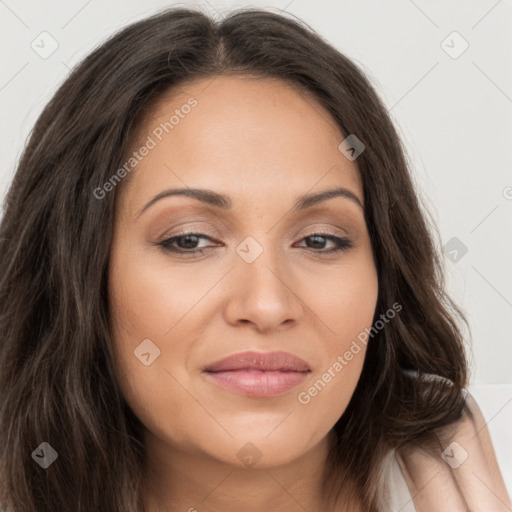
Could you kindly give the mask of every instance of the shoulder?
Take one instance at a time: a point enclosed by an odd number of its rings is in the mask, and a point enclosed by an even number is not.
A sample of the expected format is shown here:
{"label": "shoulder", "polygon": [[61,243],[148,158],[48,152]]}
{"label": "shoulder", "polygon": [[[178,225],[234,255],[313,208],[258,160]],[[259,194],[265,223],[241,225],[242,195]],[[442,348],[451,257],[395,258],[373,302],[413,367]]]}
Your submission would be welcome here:
{"label": "shoulder", "polygon": [[461,416],[458,420],[432,432],[431,438],[424,448],[418,443],[404,445],[396,450],[396,457],[414,501],[417,512],[430,511],[449,511],[483,510],[497,512],[512,510],[512,506],[496,459],[495,453],[485,419],[477,403],[470,393],[465,391],[465,405]]}

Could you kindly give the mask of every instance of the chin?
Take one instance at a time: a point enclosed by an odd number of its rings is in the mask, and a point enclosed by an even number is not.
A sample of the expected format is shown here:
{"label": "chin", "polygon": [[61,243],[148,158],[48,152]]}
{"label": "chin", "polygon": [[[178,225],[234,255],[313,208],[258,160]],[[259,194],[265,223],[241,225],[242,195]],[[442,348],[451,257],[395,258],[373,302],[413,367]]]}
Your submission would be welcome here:
{"label": "chin", "polygon": [[207,446],[202,443],[202,450],[214,458],[232,466],[249,469],[253,468],[260,469],[268,469],[283,466],[299,458],[311,449],[327,435],[328,429],[325,434],[301,431],[299,424],[291,423],[285,427],[281,425],[276,428],[276,422],[266,424],[247,429],[228,429],[233,438],[222,432],[217,438],[209,437]]}

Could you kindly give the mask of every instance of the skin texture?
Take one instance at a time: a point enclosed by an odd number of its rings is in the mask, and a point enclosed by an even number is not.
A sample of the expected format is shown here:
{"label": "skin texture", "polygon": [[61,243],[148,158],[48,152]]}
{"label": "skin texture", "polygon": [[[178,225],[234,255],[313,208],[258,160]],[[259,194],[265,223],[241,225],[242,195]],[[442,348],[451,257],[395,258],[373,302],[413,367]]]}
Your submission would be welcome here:
{"label": "skin texture", "polygon": [[[362,205],[339,195],[300,212],[291,211],[298,196],[338,187],[347,188],[365,205],[358,167],[337,149],[344,137],[329,114],[315,101],[282,82],[267,79],[223,76],[190,82],[163,97],[142,123],[136,148],[192,96],[198,104],[138,163],[118,198],[109,274],[109,301],[119,384],[124,397],[145,427],[147,488],[144,499],[148,511],[167,510],[280,511],[319,510],[327,504],[320,492],[321,476],[330,443],[329,431],[344,412],[360,376],[365,354],[365,345],[308,404],[299,403],[298,393],[308,389],[350,348],[357,335],[371,326],[378,294],[378,280]],[[224,357],[249,350],[264,352],[282,350],[305,359],[313,369],[302,385],[282,395],[270,398],[245,397],[220,388],[206,379],[202,367]],[[220,210],[188,196],[164,197],[139,214],[148,201],[168,188],[204,188],[228,195],[232,201],[231,210]],[[179,256],[155,244],[182,231],[204,234],[192,248],[207,248],[203,254]],[[312,245],[311,234],[317,232],[350,238],[354,247],[337,253],[325,254],[337,244],[324,238]],[[147,338],[159,348],[161,354],[147,367],[134,354],[134,350]],[[250,235],[264,250],[252,263],[245,261],[235,249]],[[257,462],[249,466],[239,456],[243,447]]]}

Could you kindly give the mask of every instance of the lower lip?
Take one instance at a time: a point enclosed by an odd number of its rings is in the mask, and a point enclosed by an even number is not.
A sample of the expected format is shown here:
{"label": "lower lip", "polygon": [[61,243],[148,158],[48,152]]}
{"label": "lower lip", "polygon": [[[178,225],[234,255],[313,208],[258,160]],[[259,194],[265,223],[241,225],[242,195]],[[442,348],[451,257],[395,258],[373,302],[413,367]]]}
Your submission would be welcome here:
{"label": "lower lip", "polygon": [[239,394],[251,397],[271,397],[281,395],[293,389],[303,382],[309,372],[285,371],[242,370],[229,370],[231,371],[211,372],[204,373],[218,385],[223,388]]}

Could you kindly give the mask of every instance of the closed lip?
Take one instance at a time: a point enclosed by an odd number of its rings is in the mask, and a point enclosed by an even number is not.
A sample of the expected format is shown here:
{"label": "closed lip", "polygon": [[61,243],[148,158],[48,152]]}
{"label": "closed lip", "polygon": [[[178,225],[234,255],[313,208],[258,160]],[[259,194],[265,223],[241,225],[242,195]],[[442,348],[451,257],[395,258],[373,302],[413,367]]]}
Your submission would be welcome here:
{"label": "closed lip", "polygon": [[248,351],[242,353],[234,354],[210,364],[203,368],[203,372],[216,372],[248,370],[294,372],[310,372],[312,367],[304,360],[289,353],[281,351],[267,352],[267,353],[252,351]]}

